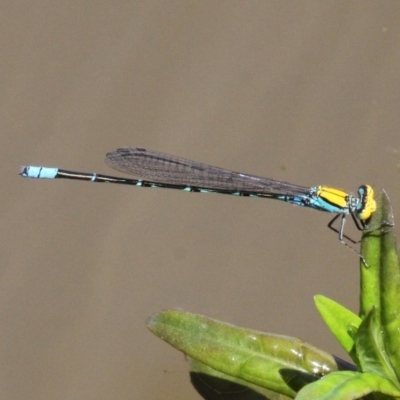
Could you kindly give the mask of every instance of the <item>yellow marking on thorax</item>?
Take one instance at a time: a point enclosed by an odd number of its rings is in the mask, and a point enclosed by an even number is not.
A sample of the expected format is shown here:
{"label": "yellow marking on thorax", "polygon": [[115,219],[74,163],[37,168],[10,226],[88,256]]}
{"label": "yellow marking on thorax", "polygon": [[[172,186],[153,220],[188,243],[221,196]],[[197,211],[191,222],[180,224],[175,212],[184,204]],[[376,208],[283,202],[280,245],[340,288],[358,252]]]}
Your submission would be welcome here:
{"label": "yellow marking on thorax", "polygon": [[329,203],[341,208],[347,208],[348,206],[347,197],[348,199],[348,194],[345,192],[341,190],[329,187],[323,186],[319,186],[317,191],[317,195]]}

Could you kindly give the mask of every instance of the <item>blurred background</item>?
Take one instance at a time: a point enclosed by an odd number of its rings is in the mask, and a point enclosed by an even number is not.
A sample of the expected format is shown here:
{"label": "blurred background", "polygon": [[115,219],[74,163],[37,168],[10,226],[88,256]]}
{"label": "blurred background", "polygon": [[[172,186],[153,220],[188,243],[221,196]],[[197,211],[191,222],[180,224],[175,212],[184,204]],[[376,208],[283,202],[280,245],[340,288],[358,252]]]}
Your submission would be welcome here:
{"label": "blurred background", "polygon": [[[396,216],[400,217],[400,23],[399,1],[280,2],[276,1],[188,1],[4,2],[1,15],[1,155],[2,165],[1,226],[0,391],[3,399],[200,399],[189,383],[188,364],[183,355],[148,332],[145,319],[165,308],[179,308],[250,328],[294,336],[348,359],[321,320],[312,302],[314,294],[323,294],[358,312],[359,259],[326,228],[331,215],[270,200],[240,198],[58,180],[54,181],[26,180],[18,176],[19,165],[43,165],[90,172],[114,174],[103,162],[106,153],[121,146],[140,146],[239,171],[279,179],[306,186],[328,184],[354,193],[363,182],[388,190]],[[346,232],[359,239],[349,219]]]}

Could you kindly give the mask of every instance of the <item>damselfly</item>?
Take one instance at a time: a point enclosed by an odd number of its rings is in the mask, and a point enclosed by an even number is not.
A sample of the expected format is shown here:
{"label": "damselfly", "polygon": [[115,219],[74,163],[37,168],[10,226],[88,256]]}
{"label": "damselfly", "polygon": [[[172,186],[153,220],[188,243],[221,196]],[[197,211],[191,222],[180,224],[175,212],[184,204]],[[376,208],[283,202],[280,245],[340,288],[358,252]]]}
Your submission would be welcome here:
{"label": "damselfly", "polygon": [[[304,187],[272,179],[232,171],[189,160],[183,158],[141,148],[134,148],[124,147],[108,153],[105,162],[114,169],[124,173],[140,176],[150,180],[124,178],[91,173],[77,172],[55,168],[29,166],[21,167],[20,173],[23,177],[53,179],[74,179],[95,182],[106,182],[131,185],[142,187],[176,189],[188,192],[216,193],[240,196],[267,198],[280,200],[294,205],[307,207],[326,212],[338,214],[329,222],[328,227],[338,233],[340,241],[347,245],[343,238],[356,242],[344,234],[345,216],[350,214],[356,226],[360,230],[365,229],[368,221],[376,209],[376,204],[372,187],[368,185],[361,185],[358,189],[358,196],[352,195],[338,189],[327,186]],[[333,223],[341,216],[341,222],[338,229],[334,228]]]}

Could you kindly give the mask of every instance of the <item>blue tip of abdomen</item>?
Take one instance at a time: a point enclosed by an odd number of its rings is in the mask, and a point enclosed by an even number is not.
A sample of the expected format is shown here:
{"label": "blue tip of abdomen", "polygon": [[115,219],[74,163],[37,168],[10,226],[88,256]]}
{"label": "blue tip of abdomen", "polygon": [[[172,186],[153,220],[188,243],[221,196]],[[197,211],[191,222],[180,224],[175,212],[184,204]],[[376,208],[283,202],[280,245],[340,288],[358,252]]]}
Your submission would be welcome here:
{"label": "blue tip of abdomen", "polygon": [[45,179],[54,179],[56,176],[58,172],[58,168],[54,168],[35,166],[25,166],[20,168],[20,175],[24,177],[32,178]]}

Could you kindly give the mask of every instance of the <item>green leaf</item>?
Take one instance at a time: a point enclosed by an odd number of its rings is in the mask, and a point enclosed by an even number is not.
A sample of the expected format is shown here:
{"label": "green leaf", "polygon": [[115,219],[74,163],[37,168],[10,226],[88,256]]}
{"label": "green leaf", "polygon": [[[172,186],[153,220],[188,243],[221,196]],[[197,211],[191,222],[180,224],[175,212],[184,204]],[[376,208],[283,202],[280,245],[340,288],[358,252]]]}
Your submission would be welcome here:
{"label": "green leaf", "polygon": [[293,397],[298,390],[305,385],[332,371],[349,367],[349,365],[335,358],[331,355],[297,339],[285,336],[261,333],[257,331],[240,328],[202,316],[188,313],[178,310],[166,310],[148,319],[148,328],[155,334],[179,350],[191,357],[212,368],[231,376],[288,396]]}
{"label": "green leaf", "polygon": [[387,352],[388,357],[395,371],[400,371],[400,278],[399,261],[395,242],[393,216],[391,206],[386,193],[382,191],[377,200],[378,206],[376,211],[373,215],[368,228],[363,234],[361,251],[369,266],[361,264],[361,280],[360,313],[362,317],[368,314],[372,308],[375,308],[375,317],[381,326],[384,344],[381,350]]}
{"label": "green leaf", "polygon": [[[387,283],[392,287],[390,292],[398,290],[400,286],[399,277],[398,259],[395,244],[393,222],[393,216],[389,200],[385,192],[382,191],[377,199],[377,209],[373,215],[366,230],[364,230],[361,245],[361,253],[369,265],[367,265],[361,260],[361,278],[360,311],[360,317],[363,318],[375,306],[380,314],[382,288],[381,273],[388,275],[384,270],[385,266],[382,262],[387,260],[388,256],[392,260],[394,252],[395,260],[394,266],[391,262],[389,267],[391,275]],[[389,289],[385,287],[385,292]]]}
{"label": "green leaf", "polygon": [[382,393],[384,395],[391,396],[395,398],[400,397],[400,392],[390,381],[385,379],[374,373],[363,373],[347,371],[341,372],[333,372],[316,382],[310,384],[301,389],[295,400],[351,400],[358,399],[374,392]]}
{"label": "green leaf", "polygon": [[397,377],[387,356],[383,340],[381,327],[379,321],[376,317],[375,309],[372,309],[368,315],[363,320],[358,330],[355,345],[355,347],[360,364],[360,369],[364,372],[373,372],[391,381],[395,385],[400,388],[397,379]]}
{"label": "green leaf", "polygon": [[[400,330],[400,276],[399,261],[397,252],[394,231],[394,226],[388,227],[387,225],[381,235],[381,257],[380,280],[381,308],[381,324],[385,341],[386,349],[388,356],[396,371],[400,371],[400,338],[399,334]],[[392,210],[387,196],[383,194],[382,201],[383,215],[385,219],[393,222]]]}
{"label": "green leaf", "polygon": [[[345,350],[348,353],[352,355],[352,350],[354,346],[354,337],[362,320],[354,313],[333,300],[321,295],[316,295],[314,298],[315,304],[319,312],[327,325],[333,334]],[[358,362],[354,354],[353,361]]]}

